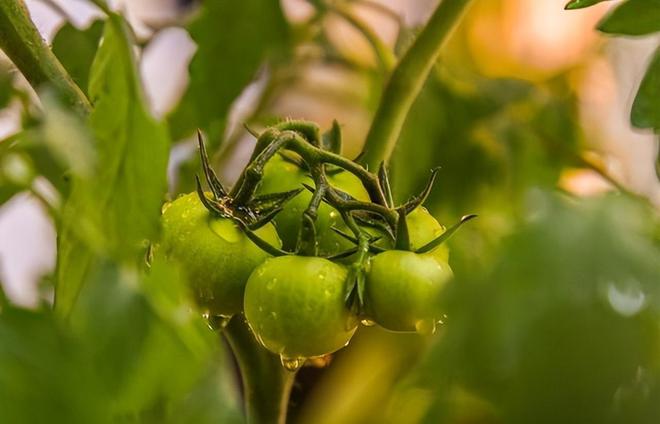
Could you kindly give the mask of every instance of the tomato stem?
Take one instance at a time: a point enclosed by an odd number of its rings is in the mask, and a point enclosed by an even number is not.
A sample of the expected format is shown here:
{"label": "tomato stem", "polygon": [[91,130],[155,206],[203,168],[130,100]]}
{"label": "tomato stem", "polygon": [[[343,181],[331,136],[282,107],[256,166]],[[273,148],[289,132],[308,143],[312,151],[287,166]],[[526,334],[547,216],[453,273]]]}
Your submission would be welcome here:
{"label": "tomato stem", "polygon": [[471,0],[442,0],[425,27],[394,69],[386,85],[363,148],[364,156],[362,161],[367,167],[375,169],[382,161],[388,162],[398,140],[407,116],[439,55],[442,45]]}
{"label": "tomato stem", "polygon": [[233,317],[225,328],[223,332],[231,347],[239,366],[242,379],[246,415],[248,424],[285,424],[290,393],[295,377],[295,372],[288,371],[283,368],[278,357],[261,347],[250,330],[242,314]]}
{"label": "tomato stem", "polygon": [[27,8],[22,0],[1,0],[0,5],[0,48],[12,61],[35,90],[39,90],[48,84],[68,103],[84,114],[90,113],[91,109],[90,102],[82,91],[76,84],[60,62],[48,46],[31,20]]}

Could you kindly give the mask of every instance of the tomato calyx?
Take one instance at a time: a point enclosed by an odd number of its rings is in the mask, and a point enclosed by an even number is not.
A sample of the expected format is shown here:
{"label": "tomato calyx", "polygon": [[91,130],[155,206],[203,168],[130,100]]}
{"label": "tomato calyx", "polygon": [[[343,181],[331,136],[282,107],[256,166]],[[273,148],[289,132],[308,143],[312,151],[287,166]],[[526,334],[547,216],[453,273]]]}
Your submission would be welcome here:
{"label": "tomato calyx", "polygon": [[302,191],[302,188],[285,192],[258,196],[251,196],[246,203],[236,202],[234,197],[230,195],[219,180],[211,167],[201,133],[198,131],[198,141],[202,166],[206,182],[213,197],[208,197],[203,189],[199,176],[195,175],[197,192],[200,200],[209,211],[219,216],[234,220],[251,231],[257,230],[272,220],[275,215],[280,211],[286,203]]}

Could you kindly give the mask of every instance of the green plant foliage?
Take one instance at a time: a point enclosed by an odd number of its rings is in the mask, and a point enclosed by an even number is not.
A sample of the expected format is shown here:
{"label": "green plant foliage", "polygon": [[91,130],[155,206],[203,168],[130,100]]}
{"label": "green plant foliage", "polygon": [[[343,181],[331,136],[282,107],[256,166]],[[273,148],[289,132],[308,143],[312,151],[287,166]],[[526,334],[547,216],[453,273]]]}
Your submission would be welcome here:
{"label": "green plant foliage", "polygon": [[33,423],[42,422],[74,423],[105,422],[183,422],[190,415],[189,396],[205,388],[218,396],[212,405],[200,400],[195,415],[202,418],[206,415],[225,420],[219,422],[237,422],[235,396],[225,388],[211,386],[206,380],[213,377],[217,385],[224,373],[223,356],[215,342],[215,336],[200,317],[190,308],[186,287],[177,270],[157,262],[145,276],[132,270],[105,262],[94,269],[67,324],[49,311],[29,311],[3,306],[0,322],[0,421]]}
{"label": "green plant foliage", "polygon": [[407,120],[393,160],[395,198],[405,199],[421,187],[427,176],[427,169],[440,166],[439,177],[429,201],[431,211],[437,205],[457,216],[474,211],[487,198],[515,205],[530,185],[554,186],[564,165],[572,159],[578,150],[580,137],[574,117],[576,113],[572,97],[558,94],[566,91],[561,83],[543,89],[520,81],[467,79],[458,81],[436,76],[428,82]]}
{"label": "green plant foliage", "polygon": [[600,31],[611,34],[638,36],[651,34],[660,31],[660,0],[627,0],[615,9],[609,14],[599,23],[598,28]]}
{"label": "green plant foliage", "polygon": [[631,118],[633,125],[640,128],[650,128],[660,132],[660,48],[654,54],[639,89],[632,107]]}
{"label": "green plant foliage", "polygon": [[584,8],[609,0],[571,0],[570,2],[566,4],[565,9],[567,10],[571,10]]}
{"label": "green plant foliage", "polygon": [[81,30],[68,23],[63,26],[58,32],[52,42],[52,49],[54,53],[69,73],[74,81],[83,91],[87,92],[88,88],[89,75],[90,69],[102,36],[104,26],[102,21],[96,19],[87,29]]}
{"label": "green plant foliage", "polygon": [[[506,423],[650,422],[658,413],[660,371],[657,366],[660,311],[658,277],[660,273],[659,250],[649,240],[653,227],[650,212],[632,201],[613,197],[575,203],[544,196],[538,198],[530,220],[501,244],[499,258],[489,272],[469,277],[465,273],[446,295],[447,312],[451,323],[444,338],[436,345],[420,374],[420,380],[436,393],[452,396],[449,387],[462,387],[491,405],[490,422],[496,417]],[[442,417],[451,423],[467,411],[452,410],[445,397],[432,407],[426,421],[435,423]]]}
{"label": "green plant foliage", "polygon": [[248,0],[240,2],[226,1],[204,2],[197,18],[189,26],[190,35],[197,44],[198,49],[190,65],[190,81],[188,89],[177,108],[170,116],[170,121],[173,138],[177,139],[191,134],[197,128],[202,128],[208,132],[211,144],[217,144],[222,134],[230,105],[252,79],[265,60],[284,50],[288,42],[288,29],[279,2],[266,2],[255,0]]}
{"label": "green plant foliage", "polygon": [[150,116],[141,91],[132,53],[121,19],[114,15],[106,25],[103,41],[94,60],[90,76],[90,98],[95,108],[89,119],[89,126],[96,141],[94,170],[90,176],[79,176],[74,180],[71,194],[63,210],[59,243],[58,281],[56,295],[56,307],[66,314],[75,301],[85,274],[95,252],[105,252],[114,257],[133,260],[139,255],[145,240],[157,238],[159,228],[159,212],[162,198],[166,190],[166,169],[168,158],[169,141],[166,128]]}

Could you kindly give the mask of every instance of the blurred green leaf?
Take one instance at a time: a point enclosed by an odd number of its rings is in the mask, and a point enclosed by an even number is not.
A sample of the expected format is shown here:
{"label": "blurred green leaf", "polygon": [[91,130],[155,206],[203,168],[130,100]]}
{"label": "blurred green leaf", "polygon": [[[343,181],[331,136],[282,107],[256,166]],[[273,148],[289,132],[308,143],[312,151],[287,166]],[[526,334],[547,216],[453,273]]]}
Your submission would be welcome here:
{"label": "blurred green leaf", "polygon": [[[14,423],[169,422],[208,422],[212,421],[188,421],[188,417],[228,419],[220,422],[241,422],[235,396],[228,387],[233,378],[227,372],[223,354],[212,331],[192,306],[186,284],[177,269],[157,261],[146,275],[142,275],[133,268],[103,261],[90,275],[70,319],[65,323],[50,312],[31,312],[4,306],[0,313],[0,422]],[[199,396],[202,389],[215,396],[212,403]],[[197,409],[190,411],[192,395]]]}
{"label": "blurred green leaf", "polygon": [[495,202],[512,212],[519,204],[530,186],[555,186],[563,167],[570,163],[579,146],[580,134],[576,121],[575,101],[561,81],[550,81],[547,86],[539,87],[521,81],[436,77],[429,80],[409,115],[392,160],[394,195],[401,202],[421,188],[430,168],[441,167],[437,181],[427,203],[430,208],[442,211],[443,218],[454,220],[467,213],[480,213],[480,209]]}
{"label": "blurred green leaf", "polygon": [[598,25],[598,29],[603,32],[611,34],[629,35],[633,36],[646,35],[660,31],[660,0],[627,0],[607,15],[603,19]]}
{"label": "blurred green leaf", "polygon": [[96,267],[90,277],[71,316],[71,324],[76,334],[89,344],[97,375],[104,383],[116,415],[131,414],[159,406],[171,399],[182,398],[200,377],[215,350],[213,333],[190,303],[185,281],[177,270],[157,261],[144,277],[129,267],[103,263]]}
{"label": "blurred green leaf", "polygon": [[660,47],[655,53],[648,68],[638,91],[632,107],[631,120],[633,125],[640,128],[650,128],[660,132]]}
{"label": "blurred green leaf", "polygon": [[103,22],[99,20],[95,20],[87,29],[81,30],[68,23],[63,26],[57,33],[52,42],[52,50],[76,83],[84,92],[88,91],[90,69],[100,42],[101,37],[103,33]]}
{"label": "blurred green leaf", "polygon": [[166,190],[166,170],[168,158],[169,142],[166,128],[151,117],[142,93],[132,51],[132,46],[127,39],[123,21],[117,16],[112,16],[106,25],[103,41],[92,66],[89,94],[94,107],[88,123],[96,140],[96,162],[90,178],[78,177],[73,182],[71,194],[63,209],[59,241],[58,274],[56,293],[56,309],[65,314],[73,306],[88,267],[97,253],[104,252],[116,258],[134,261],[138,258],[146,240],[156,238],[158,233],[161,200]]}
{"label": "blurred green leaf", "polygon": [[94,380],[94,371],[82,345],[68,335],[52,314],[45,312],[35,312],[6,307],[0,314],[0,423],[43,423],[50,422],[80,424],[95,422],[101,423],[110,422],[109,408],[102,396],[103,384],[101,380]]}
{"label": "blurred green leaf", "polygon": [[495,416],[507,423],[648,423],[660,420],[660,372],[657,359],[660,352],[660,251],[652,240],[652,212],[629,199],[612,197],[571,203],[548,196],[537,195],[527,224],[518,229],[500,246],[498,261],[488,273],[463,274],[445,295],[447,331],[419,372],[417,381],[422,387],[444,396],[436,397],[425,422],[456,422],[465,411],[453,409],[448,397],[452,387],[464,387],[493,406]]}
{"label": "blurred green leaf", "polygon": [[192,38],[198,44],[198,49],[190,65],[190,84],[177,109],[169,116],[173,138],[178,139],[191,134],[197,128],[202,128],[208,133],[211,144],[217,144],[223,132],[227,113],[231,104],[253,78],[261,65],[275,53],[284,49],[288,42],[288,29],[279,2],[265,2],[257,0],[245,0],[240,2],[232,1],[216,1],[204,2],[199,17],[189,25],[189,30]]}
{"label": "blurred green leaf", "polygon": [[36,175],[33,164],[29,157],[19,146],[20,133],[4,140],[0,141],[0,205],[4,204],[15,195],[22,191],[29,189],[33,182]]}
{"label": "blurred green leaf", "polygon": [[572,10],[584,8],[609,0],[571,0],[570,2],[566,4],[565,9],[568,10]]}
{"label": "blurred green leaf", "polygon": [[0,64],[0,109],[5,108],[9,103],[12,97],[14,91],[13,84],[13,78],[8,68],[2,64]]}

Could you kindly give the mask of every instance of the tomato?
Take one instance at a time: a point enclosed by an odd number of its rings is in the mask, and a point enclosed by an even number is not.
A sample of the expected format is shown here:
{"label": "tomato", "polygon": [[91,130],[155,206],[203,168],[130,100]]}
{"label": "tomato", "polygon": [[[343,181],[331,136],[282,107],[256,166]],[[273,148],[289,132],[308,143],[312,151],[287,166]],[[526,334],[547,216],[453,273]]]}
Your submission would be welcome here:
{"label": "tomato", "polygon": [[[258,194],[284,192],[302,187],[303,183],[313,185],[313,181],[300,167],[295,164],[288,162],[279,155],[275,155],[265,166],[263,179],[258,189]],[[351,248],[353,244],[335,233],[330,227],[345,228],[342,218],[336,210],[323,202],[319,207],[316,223],[317,237],[320,255],[327,255]],[[301,221],[302,214],[308,206],[312,195],[308,190],[304,190],[290,201],[286,205],[282,211],[275,217],[274,221],[283,243],[284,248],[291,251],[295,249]],[[348,193],[357,199],[364,201],[369,201],[369,196],[358,178],[349,172],[345,171],[328,177],[329,183],[338,189]]]}
{"label": "tomato", "polygon": [[441,315],[435,306],[439,293],[453,275],[449,265],[431,254],[419,254],[407,251],[389,250],[373,257],[367,274],[365,286],[365,305],[367,317],[388,330],[397,331],[411,331],[428,332],[433,330]]}
{"label": "tomato", "polygon": [[248,281],[245,293],[244,310],[246,318],[253,332],[261,344],[271,351],[281,355],[284,364],[286,359],[293,360],[324,355],[335,351],[346,345],[355,331],[358,320],[346,307],[344,298],[348,271],[345,267],[320,257],[284,256],[269,259],[255,269]]}
{"label": "tomato", "polygon": [[[407,215],[407,222],[412,250],[415,250],[427,244],[445,232],[445,227],[438,223],[438,221],[430,214],[426,208],[420,206]],[[441,262],[448,262],[449,250],[444,242],[428,253],[437,259]]]}
{"label": "tomato", "polygon": [[[228,316],[242,311],[244,288],[250,274],[254,268],[270,256],[250,241],[236,224],[230,219],[212,216],[200,201],[197,193],[193,192],[177,199],[164,207],[162,218],[163,233],[160,248],[165,256],[181,264],[195,292],[198,303],[212,315],[221,315]],[[276,246],[281,246],[275,227],[268,224],[255,232],[260,237]]]}

